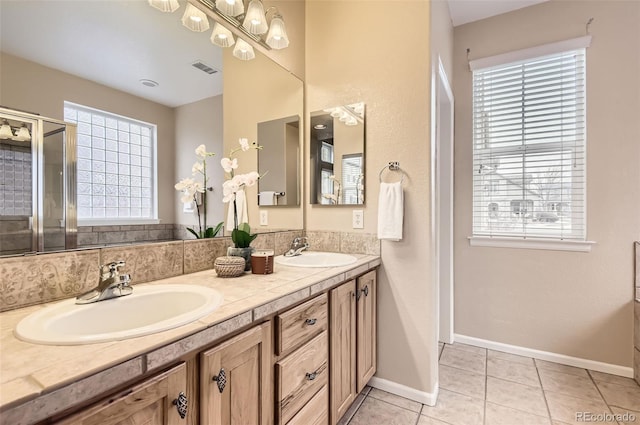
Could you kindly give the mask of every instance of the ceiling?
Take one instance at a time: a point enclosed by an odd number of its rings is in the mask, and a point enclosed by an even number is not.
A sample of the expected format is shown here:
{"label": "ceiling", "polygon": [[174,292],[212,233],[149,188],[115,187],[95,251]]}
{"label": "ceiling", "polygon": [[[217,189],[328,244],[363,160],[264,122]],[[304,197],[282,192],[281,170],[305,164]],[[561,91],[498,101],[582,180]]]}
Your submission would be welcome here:
{"label": "ceiling", "polygon": [[[145,0],[55,0],[28,0],[14,1],[0,0],[0,49],[5,52],[172,107],[190,103],[222,93],[222,72],[209,75],[193,67],[192,63],[199,60],[216,69],[222,71],[222,51],[209,42],[210,31],[203,33],[193,33],[182,26],[180,21],[186,2],[180,2],[180,9],[173,13],[162,13],[150,7]],[[448,0],[453,25],[457,26],[539,3],[548,0]],[[158,87],[148,87],[140,83],[141,78],[159,82]]]}
{"label": "ceiling", "polygon": [[[190,65],[197,60],[222,71],[222,51],[209,41],[210,32],[194,33],[182,26],[180,19],[184,11],[185,1],[175,13],[162,13],[140,0],[55,0],[28,0],[14,1],[0,0],[0,46],[2,51],[17,56],[172,107],[190,103],[222,93],[222,72],[210,75]],[[159,83],[158,87],[148,87],[141,84],[140,79],[149,79]]]}
{"label": "ceiling", "polygon": [[448,0],[449,9],[452,21],[454,27],[505,13],[547,1],[549,0]]}

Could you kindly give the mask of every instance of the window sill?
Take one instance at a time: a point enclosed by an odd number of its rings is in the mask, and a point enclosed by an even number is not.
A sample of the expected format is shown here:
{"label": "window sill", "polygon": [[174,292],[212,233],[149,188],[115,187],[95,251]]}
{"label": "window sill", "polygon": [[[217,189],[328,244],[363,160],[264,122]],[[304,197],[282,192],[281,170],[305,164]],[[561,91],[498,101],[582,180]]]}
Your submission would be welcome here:
{"label": "window sill", "polygon": [[112,218],[110,219],[103,220],[91,219],[78,219],[77,224],[79,226],[107,226],[130,225],[160,224],[160,219],[116,219]]}
{"label": "window sill", "polygon": [[505,248],[530,249],[564,251],[586,252],[590,252],[592,246],[596,243],[593,241],[584,241],[556,240],[527,238],[527,239],[503,237],[490,237],[472,236],[468,237],[470,246],[494,247]]}

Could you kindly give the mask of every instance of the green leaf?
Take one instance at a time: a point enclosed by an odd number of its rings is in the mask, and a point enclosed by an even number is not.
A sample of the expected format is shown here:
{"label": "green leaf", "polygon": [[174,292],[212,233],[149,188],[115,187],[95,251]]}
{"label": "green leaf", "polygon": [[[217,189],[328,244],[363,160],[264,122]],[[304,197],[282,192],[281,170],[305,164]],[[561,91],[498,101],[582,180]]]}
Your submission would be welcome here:
{"label": "green leaf", "polygon": [[186,229],[190,232],[198,239],[200,239],[201,238],[199,234],[200,233],[198,233],[194,230],[190,228],[187,227]]}
{"label": "green leaf", "polygon": [[245,222],[238,225],[238,230],[240,230],[245,232],[248,234],[250,234],[250,228],[249,224]]}
{"label": "green leaf", "polygon": [[206,229],[204,233],[204,238],[213,238],[214,236],[214,232],[213,234],[214,229],[210,227]]}
{"label": "green leaf", "polygon": [[236,248],[248,248],[253,240],[258,236],[256,235],[251,235],[243,230],[235,229],[232,232],[232,240],[234,243]]}
{"label": "green leaf", "polygon": [[215,237],[221,230],[224,224],[224,221],[221,221],[221,222],[217,224],[213,231],[213,236],[211,237]]}

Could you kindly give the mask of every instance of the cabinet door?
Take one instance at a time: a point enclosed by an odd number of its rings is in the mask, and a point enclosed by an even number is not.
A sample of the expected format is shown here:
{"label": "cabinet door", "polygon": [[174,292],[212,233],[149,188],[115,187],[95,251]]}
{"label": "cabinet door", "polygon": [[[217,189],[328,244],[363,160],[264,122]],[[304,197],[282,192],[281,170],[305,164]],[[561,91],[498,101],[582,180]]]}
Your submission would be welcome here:
{"label": "cabinet door", "polygon": [[200,383],[201,387],[200,412],[202,424],[229,425],[271,425],[273,421],[273,410],[271,362],[271,327],[269,323],[255,327],[201,354],[201,368]]}
{"label": "cabinet door", "polygon": [[356,293],[357,305],[357,342],[356,346],[357,358],[357,393],[361,391],[376,371],[376,271],[371,271],[357,279],[357,289]]}
{"label": "cabinet door", "polygon": [[187,383],[186,364],[182,364],[157,376],[150,378],[139,384],[82,411],[58,423],[60,425],[181,425],[187,423],[187,418],[181,417],[175,404],[181,392],[185,393]]}
{"label": "cabinet door", "polygon": [[330,291],[330,374],[331,424],[336,424],[350,406],[355,399],[356,395],[356,318],[355,281],[352,280]]}

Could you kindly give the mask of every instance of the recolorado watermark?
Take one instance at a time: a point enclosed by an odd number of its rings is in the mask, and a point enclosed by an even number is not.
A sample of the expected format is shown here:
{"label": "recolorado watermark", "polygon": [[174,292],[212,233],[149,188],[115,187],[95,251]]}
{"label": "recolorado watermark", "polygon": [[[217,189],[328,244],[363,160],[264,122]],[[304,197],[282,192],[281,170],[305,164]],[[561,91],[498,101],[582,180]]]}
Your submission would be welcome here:
{"label": "recolorado watermark", "polygon": [[636,421],[636,414],[628,412],[622,413],[611,413],[607,412],[599,413],[588,412],[584,411],[585,412],[577,412],[575,417],[577,422],[594,423],[612,423],[616,424],[619,422],[632,423]]}

